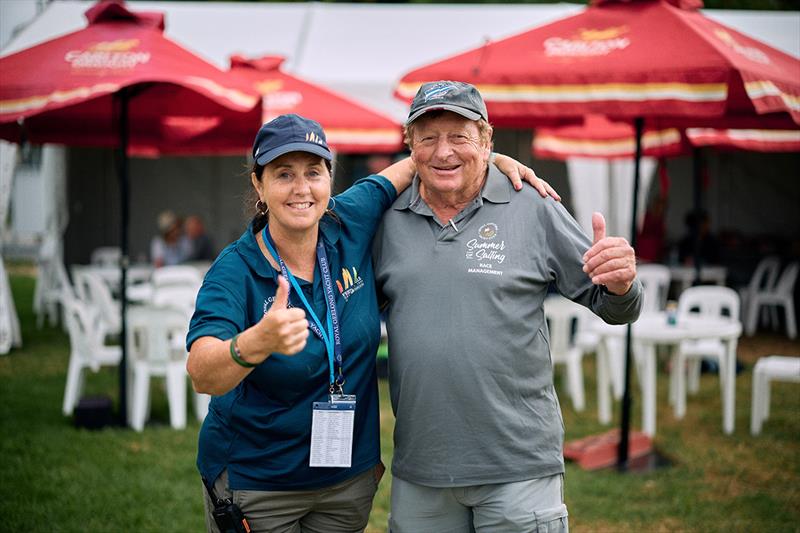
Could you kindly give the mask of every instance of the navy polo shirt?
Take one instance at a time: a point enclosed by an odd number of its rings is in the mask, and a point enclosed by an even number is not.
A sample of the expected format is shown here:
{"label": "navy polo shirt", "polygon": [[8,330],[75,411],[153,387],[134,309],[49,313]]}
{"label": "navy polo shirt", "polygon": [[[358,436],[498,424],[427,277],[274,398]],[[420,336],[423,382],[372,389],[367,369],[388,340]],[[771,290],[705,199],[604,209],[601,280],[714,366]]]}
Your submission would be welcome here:
{"label": "navy polo shirt", "polygon": [[[309,468],[312,403],[328,399],[329,362],[324,343],[312,332],[304,350],[292,357],[273,353],[230,392],[212,398],[208,413],[200,432],[197,464],[202,475],[211,482],[227,467],[230,488],[238,490],[307,490],[333,485],[355,476],[377,464],[380,459],[378,399],[375,360],[380,337],[379,317],[370,251],[372,238],[382,215],[397,197],[393,185],[382,176],[369,176],[335,198],[334,218],[326,214],[320,222],[320,230],[331,269],[342,338],[345,393],[357,395],[352,464],[351,468]],[[277,289],[277,272],[268,262],[258,247],[251,225],[241,237],[223,250],[207,274],[198,296],[187,339],[187,348],[199,337],[210,336],[226,340],[258,322],[271,305]],[[318,317],[324,317],[327,312],[318,264],[313,283],[297,280]],[[305,308],[292,289],[289,302],[292,307]]]}

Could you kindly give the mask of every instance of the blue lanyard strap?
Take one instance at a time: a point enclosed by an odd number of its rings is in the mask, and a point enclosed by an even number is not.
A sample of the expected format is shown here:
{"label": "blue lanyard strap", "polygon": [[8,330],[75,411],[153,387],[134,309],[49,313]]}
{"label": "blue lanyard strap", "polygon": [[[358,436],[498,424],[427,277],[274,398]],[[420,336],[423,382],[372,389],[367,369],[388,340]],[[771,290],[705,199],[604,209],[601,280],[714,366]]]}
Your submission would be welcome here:
{"label": "blue lanyard strap", "polygon": [[343,376],[341,338],[331,274],[321,234],[318,238],[316,254],[319,267],[321,272],[327,307],[326,318],[327,329],[323,327],[319,319],[297,283],[296,279],[290,272],[277,252],[277,248],[268,231],[268,225],[262,231],[262,238],[269,252],[280,266],[283,275],[294,289],[312,319],[309,323],[309,329],[321,339],[325,345],[328,357],[330,373],[329,372],[330,392],[332,393],[337,390],[341,392],[345,381]]}

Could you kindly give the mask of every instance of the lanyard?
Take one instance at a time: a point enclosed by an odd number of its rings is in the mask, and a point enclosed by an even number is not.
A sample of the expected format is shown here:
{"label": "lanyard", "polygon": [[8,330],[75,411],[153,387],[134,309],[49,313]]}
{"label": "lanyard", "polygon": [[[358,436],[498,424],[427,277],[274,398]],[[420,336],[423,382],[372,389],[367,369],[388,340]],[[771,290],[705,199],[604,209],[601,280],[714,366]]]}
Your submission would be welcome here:
{"label": "lanyard", "polygon": [[278,254],[277,249],[268,231],[268,225],[262,231],[262,238],[269,252],[280,265],[283,276],[288,280],[302,302],[312,319],[309,323],[309,327],[325,344],[328,357],[330,372],[329,376],[330,392],[334,393],[337,389],[340,394],[345,381],[342,370],[342,352],[340,331],[331,276],[326,253],[321,236],[318,238],[316,254],[318,263],[322,277],[322,282],[325,294],[327,306],[326,319],[327,331],[323,327],[320,320],[314,312],[294,277]]}

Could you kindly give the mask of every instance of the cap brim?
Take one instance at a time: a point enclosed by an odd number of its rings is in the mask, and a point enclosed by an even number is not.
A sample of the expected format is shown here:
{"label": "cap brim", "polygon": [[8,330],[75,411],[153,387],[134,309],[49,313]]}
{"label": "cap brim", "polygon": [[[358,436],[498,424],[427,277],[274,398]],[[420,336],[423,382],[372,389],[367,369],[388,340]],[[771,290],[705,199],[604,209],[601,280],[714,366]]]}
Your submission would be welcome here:
{"label": "cap brim", "polygon": [[462,107],[446,104],[437,104],[428,106],[418,110],[416,112],[409,116],[404,125],[408,125],[427,112],[438,110],[444,110],[456,113],[470,120],[476,121],[482,118],[480,114],[468,109]]}
{"label": "cap brim", "polygon": [[290,152],[308,152],[319,156],[328,161],[332,161],[332,154],[329,149],[314,143],[304,142],[295,142],[286,144],[259,155],[256,159],[256,163],[262,167],[279,157]]}

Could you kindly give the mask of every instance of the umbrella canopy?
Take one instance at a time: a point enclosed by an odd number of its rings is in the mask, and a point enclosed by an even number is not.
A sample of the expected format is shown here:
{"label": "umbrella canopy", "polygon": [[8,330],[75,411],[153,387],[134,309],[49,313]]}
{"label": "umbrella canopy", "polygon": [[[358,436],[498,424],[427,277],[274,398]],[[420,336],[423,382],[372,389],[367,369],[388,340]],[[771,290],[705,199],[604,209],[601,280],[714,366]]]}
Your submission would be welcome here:
{"label": "umbrella canopy", "polygon": [[281,114],[294,113],[315,119],[323,126],[330,146],[340,153],[359,153],[396,152],[402,149],[402,129],[398,123],[362,105],[322,87],[308,82],[284,72],[279,68],[285,59],[280,56],[267,56],[249,59],[238,55],[231,57],[231,71],[249,83],[251,88],[263,95],[263,108],[262,121],[266,122]]}
{"label": "umbrella canopy", "polygon": [[752,129],[725,129],[703,128],[687,128],[686,134],[691,144],[698,147],[709,146],[763,152],[800,152],[800,130],[774,130]]}
{"label": "umbrella canopy", "polygon": [[[634,156],[636,141],[633,128],[628,123],[614,122],[600,115],[586,115],[583,125],[572,125],[560,127],[543,127],[536,130],[532,145],[532,152],[536,157],[550,159],[565,160],[572,157],[580,157],[606,159],[629,159]],[[664,157],[681,155],[689,151],[684,138],[678,128],[665,128],[661,129],[645,129],[642,138],[642,154],[651,157]]]}
{"label": "umbrella canopy", "polygon": [[[628,123],[614,122],[600,115],[587,115],[582,125],[572,125],[560,127],[545,127],[537,129],[532,144],[532,152],[535,157],[563,160],[573,157],[581,157],[607,159],[629,159],[634,157],[636,141],[634,129]],[[783,152],[800,151],[800,130],[776,130],[689,128],[682,130],[675,128],[664,128],[660,129],[646,128],[642,136],[642,155],[653,157],[668,157],[691,154],[691,147],[707,146],[765,152]]]}
{"label": "umbrella canopy", "polygon": [[[86,28],[1,58],[2,83],[0,87],[0,137],[12,141],[47,142],[78,146],[109,147],[119,146],[120,139],[113,96],[126,88],[131,97],[128,111],[130,118],[128,153],[135,155],[184,154],[231,152],[242,153],[242,146],[248,146],[260,123],[258,104],[260,96],[242,81],[237,80],[164,36],[164,14],[132,12],[117,2],[100,2],[85,12],[88,23]],[[250,128],[244,139],[202,136],[220,122],[234,119],[248,123]]]}
{"label": "umbrella canopy", "polygon": [[628,120],[638,117],[658,117],[660,125],[791,128],[800,122],[800,61],[708,18],[699,11],[701,0],[595,0],[590,7],[578,14],[481,47],[410,72],[402,78],[395,94],[410,101],[421,83],[443,79],[455,79],[475,84],[484,96],[492,122],[500,126],[532,126],[553,118],[595,113]]}

